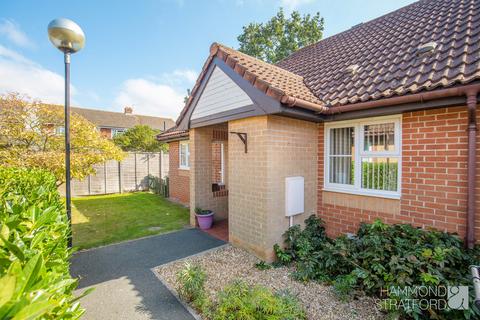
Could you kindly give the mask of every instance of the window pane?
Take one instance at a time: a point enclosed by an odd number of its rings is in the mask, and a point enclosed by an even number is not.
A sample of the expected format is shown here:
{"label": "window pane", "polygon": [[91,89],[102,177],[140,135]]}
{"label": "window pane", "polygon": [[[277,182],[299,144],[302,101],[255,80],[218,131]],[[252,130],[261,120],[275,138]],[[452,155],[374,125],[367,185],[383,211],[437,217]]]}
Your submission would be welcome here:
{"label": "window pane", "polygon": [[180,144],[180,165],[182,166],[186,166],[186,145],[184,144]]}
{"label": "window pane", "polygon": [[385,124],[365,125],[364,128],[364,151],[395,151],[394,138],[394,132],[395,128],[394,123],[383,123]]}
{"label": "window pane", "polygon": [[348,184],[353,185],[354,181],[354,167],[353,163],[354,159],[354,127],[348,127],[346,128],[336,128],[330,130],[330,138],[329,177],[329,181],[332,183]]}
{"label": "window pane", "polygon": [[354,127],[348,127],[346,128],[336,128],[330,130],[330,155],[352,155],[354,150]]}
{"label": "window pane", "polygon": [[330,183],[334,183],[347,184],[354,185],[354,166],[352,156],[331,156],[329,166],[330,170],[329,179]]}
{"label": "window pane", "polygon": [[398,179],[398,159],[389,157],[388,158],[376,157],[371,157],[369,158],[362,158],[362,180],[361,184],[364,189],[382,190],[385,191],[397,191]]}

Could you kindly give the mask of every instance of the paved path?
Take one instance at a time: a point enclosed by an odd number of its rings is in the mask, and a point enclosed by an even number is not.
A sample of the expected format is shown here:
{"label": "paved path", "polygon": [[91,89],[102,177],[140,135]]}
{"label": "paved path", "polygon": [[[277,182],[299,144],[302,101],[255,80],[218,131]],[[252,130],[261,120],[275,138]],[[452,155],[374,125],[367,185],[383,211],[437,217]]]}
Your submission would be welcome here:
{"label": "paved path", "polygon": [[81,278],[77,293],[82,292],[90,287],[96,287],[95,291],[81,300],[81,304],[87,311],[82,319],[132,319],[163,319],[167,320],[186,319],[194,319],[188,312],[162,284],[150,270],[159,265],[203,251],[225,243],[197,229],[187,229],[176,232],[112,245],[76,253],[72,259],[71,271],[72,276]]}

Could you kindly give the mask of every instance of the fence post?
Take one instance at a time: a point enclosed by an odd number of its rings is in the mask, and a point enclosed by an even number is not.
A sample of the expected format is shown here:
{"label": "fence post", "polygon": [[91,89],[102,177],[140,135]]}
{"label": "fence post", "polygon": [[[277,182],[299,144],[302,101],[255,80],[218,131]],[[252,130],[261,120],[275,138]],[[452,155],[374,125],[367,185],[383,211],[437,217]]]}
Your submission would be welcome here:
{"label": "fence post", "polygon": [[106,161],[104,163],[104,194],[107,194],[107,176]]}
{"label": "fence post", "polygon": [[91,195],[91,175],[88,175],[88,195]]}
{"label": "fence post", "polygon": [[134,170],[135,186],[135,191],[138,191],[137,178],[137,154],[135,151],[134,156]]}
{"label": "fence post", "polygon": [[162,157],[163,155],[161,150],[158,155],[159,157],[159,178],[161,181],[162,177]]}
{"label": "fence post", "polygon": [[122,179],[121,170],[122,170],[121,161],[118,161],[118,172],[119,188],[119,193],[123,193],[122,183]]}

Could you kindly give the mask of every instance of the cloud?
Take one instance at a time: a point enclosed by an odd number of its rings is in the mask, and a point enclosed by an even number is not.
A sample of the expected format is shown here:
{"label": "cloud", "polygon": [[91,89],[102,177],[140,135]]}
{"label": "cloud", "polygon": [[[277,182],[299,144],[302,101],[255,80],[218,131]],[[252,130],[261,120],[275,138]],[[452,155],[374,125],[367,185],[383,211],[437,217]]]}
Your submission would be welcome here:
{"label": "cloud", "polygon": [[134,113],[139,114],[162,116],[168,117],[176,119],[184,105],[184,97],[186,96],[187,88],[191,88],[196,80],[198,75],[196,71],[188,69],[177,69],[171,72],[165,73],[158,77],[128,79],[123,83],[120,91],[115,98],[116,109],[129,105],[134,107]]}
{"label": "cloud", "polygon": [[124,82],[121,91],[115,99],[115,104],[122,106],[133,106],[134,113],[139,114],[161,116],[169,117],[174,119],[177,117],[183,106],[183,99],[186,94],[168,85],[156,83],[145,79],[140,78],[136,79],[130,79]]}
{"label": "cloud", "polygon": [[300,6],[311,3],[315,0],[280,0],[280,6],[284,7],[288,10],[290,11],[295,9],[299,7]]}
{"label": "cloud", "polygon": [[174,70],[172,74],[173,76],[178,78],[181,80],[186,80],[187,82],[194,83],[196,80],[198,76],[197,72],[193,70],[187,69],[176,69],[178,70]]}
{"label": "cloud", "polygon": [[[15,92],[26,94],[35,99],[39,99],[45,102],[56,103],[62,104],[64,100],[64,80],[63,76],[51,71],[32,61],[26,58],[20,54],[1,45],[0,46],[0,93]],[[74,87],[71,87],[72,95],[74,95],[76,91]]]}
{"label": "cloud", "polygon": [[28,38],[28,36],[21,30],[19,25],[13,21],[6,19],[2,19],[0,22],[0,34],[8,39],[15,44],[21,47],[34,47],[34,44],[32,40]]}

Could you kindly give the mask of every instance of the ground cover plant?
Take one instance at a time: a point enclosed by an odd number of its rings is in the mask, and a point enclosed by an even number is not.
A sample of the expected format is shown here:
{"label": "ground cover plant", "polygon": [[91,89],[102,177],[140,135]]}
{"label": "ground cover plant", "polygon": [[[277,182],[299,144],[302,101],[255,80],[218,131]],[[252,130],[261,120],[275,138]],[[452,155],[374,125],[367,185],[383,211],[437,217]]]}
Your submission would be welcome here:
{"label": "ground cover plant", "polygon": [[0,167],[0,319],[78,319],[84,312],[80,307],[78,301],[79,297],[75,298],[73,292],[77,285],[77,280],[71,278],[69,272],[69,259],[72,251],[67,248],[67,241],[69,234],[69,228],[64,209],[64,205],[57,190],[56,179],[53,175],[45,171],[33,169],[31,170]]}
{"label": "ground cover plant", "polygon": [[73,244],[75,248],[83,249],[112,243],[181,229],[189,223],[189,214],[188,209],[181,205],[173,203],[158,195],[146,192],[128,193],[74,198],[72,214],[73,220]]}
{"label": "ground cover plant", "polygon": [[[461,240],[455,235],[433,230],[429,231],[406,225],[387,225],[378,220],[371,224],[362,224],[355,237],[342,236],[332,240],[326,236],[322,221],[313,215],[305,221],[306,225],[303,230],[297,225],[292,227],[284,234],[286,246],[282,249],[278,244],[274,247],[280,264],[294,265],[295,269],[293,276],[297,279],[303,281],[315,280],[332,284],[339,295],[346,299],[365,294],[382,298],[378,300],[379,306],[391,314],[405,318],[424,319],[474,319],[480,317],[480,310],[473,305],[473,289],[468,266],[480,262],[479,247],[472,250],[465,249]],[[416,298],[412,294],[391,290],[388,294],[384,289],[425,286],[432,287],[470,285],[470,308],[466,310],[458,310],[447,308],[440,310],[433,307],[423,308],[413,305],[402,308],[393,307],[403,301]],[[439,298],[431,294],[425,298],[432,299]]]}
{"label": "ground cover plant", "polygon": [[177,272],[177,282],[179,285],[179,293],[182,298],[193,305],[196,310],[200,312],[205,319],[220,320],[234,320],[238,319],[253,320],[297,320],[306,319],[306,314],[296,298],[288,292],[283,291],[273,292],[264,286],[258,285],[250,285],[240,280],[236,280],[228,284],[221,290],[216,295],[215,299],[210,299],[206,293],[205,289],[206,273],[200,266],[188,263],[186,263],[184,268]]}

